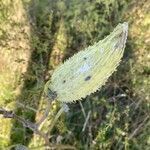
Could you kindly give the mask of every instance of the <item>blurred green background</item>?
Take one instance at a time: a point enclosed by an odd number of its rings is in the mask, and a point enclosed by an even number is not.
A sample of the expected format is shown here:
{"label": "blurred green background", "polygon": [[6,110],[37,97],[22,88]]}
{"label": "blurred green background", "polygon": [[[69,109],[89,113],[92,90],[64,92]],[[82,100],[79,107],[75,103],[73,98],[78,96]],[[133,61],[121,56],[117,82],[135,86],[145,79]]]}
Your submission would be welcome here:
{"label": "blurred green background", "polygon": [[[123,60],[117,70],[99,92],[93,94],[80,102],[68,104],[70,111],[62,114],[49,135],[51,145],[51,149],[66,149],[101,150],[149,150],[150,146],[150,52],[150,0],[0,0],[0,107],[15,111],[20,116],[28,120],[35,122],[42,116],[46,103],[42,95],[43,89],[46,82],[50,77],[55,68],[65,60],[79,51],[93,44],[108,35],[118,23],[125,21],[129,23],[129,34]],[[35,134],[29,129],[24,127],[18,122],[12,119],[7,119],[0,117],[0,149],[23,149],[23,145],[31,149],[45,149],[44,142],[42,138]],[[48,119],[44,123],[41,131],[47,131],[52,123],[53,119],[60,108],[59,102],[53,102]]]}

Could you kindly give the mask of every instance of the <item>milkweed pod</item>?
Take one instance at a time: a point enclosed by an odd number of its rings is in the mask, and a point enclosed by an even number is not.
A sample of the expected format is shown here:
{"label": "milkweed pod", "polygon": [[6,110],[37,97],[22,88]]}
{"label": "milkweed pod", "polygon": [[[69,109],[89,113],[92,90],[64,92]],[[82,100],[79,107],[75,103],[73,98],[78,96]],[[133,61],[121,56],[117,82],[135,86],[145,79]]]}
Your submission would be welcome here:
{"label": "milkweed pod", "polygon": [[107,80],[111,74],[115,71],[123,55],[124,50],[128,32],[128,24],[125,22],[121,24],[118,24],[117,26],[112,33],[102,40],[92,46],[90,46],[84,50],[79,52],[65,62],[57,68],[56,69],[53,74],[50,81],[48,81],[45,87],[45,92],[47,96],[51,99],[57,99],[58,101],[65,102],[72,102],[78,100],[80,100],[90,94],[95,92],[100,89],[102,85],[104,85]]}

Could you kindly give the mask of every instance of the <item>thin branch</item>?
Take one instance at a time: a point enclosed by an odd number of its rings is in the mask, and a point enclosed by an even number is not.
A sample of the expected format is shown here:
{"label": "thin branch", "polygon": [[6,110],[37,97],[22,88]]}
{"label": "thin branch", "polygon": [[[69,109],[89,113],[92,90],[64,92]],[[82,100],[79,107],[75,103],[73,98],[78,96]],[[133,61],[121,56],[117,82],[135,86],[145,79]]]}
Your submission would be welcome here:
{"label": "thin branch", "polygon": [[84,117],[86,120],[86,114],[83,106],[81,102],[79,101],[80,106]]}
{"label": "thin branch", "polygon": [[21,117],[17,115],[12,111],[9,111],[2,108],[0,108],[0,114],[5,118],[10,118],[15,119],[21,123],[24,125],[22,126],[24,126],[31,129],[35,134],[37,134],[43,138],[44,138],[46,145],[49,145],[49,140],[47,135],[39,130],[38,131],[38,126],[35,124],[29,121],[28,121]]}
{"label": "thin branch", "polygon": [[82,132],[84,132],[86,127],[88,123],[89,117],[90,119],[91,111],[89,111],[84,124],[83,127]]}

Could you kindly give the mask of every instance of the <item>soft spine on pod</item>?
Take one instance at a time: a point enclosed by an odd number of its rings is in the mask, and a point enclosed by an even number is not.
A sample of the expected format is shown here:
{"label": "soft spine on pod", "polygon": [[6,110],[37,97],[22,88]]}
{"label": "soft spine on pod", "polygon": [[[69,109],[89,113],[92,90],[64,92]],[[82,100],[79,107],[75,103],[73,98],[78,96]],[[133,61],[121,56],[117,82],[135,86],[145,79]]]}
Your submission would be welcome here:
{"label": "soft spine on pod", "polygon": [[48,81],[45,87],[45,92],[47,96],[51,99],[57,99],[58,101],[65,102],[72,102],[78,100],[80,100],[90,94],[95,92],[100,89],[102,85],[104,85],[107,80],[111,74],[115,71],[123,55],[124,50],[128,32],[128,25],[126,22],[122,24],[120,24],[115,28],[113,32],[104,39],[82,51],[79,52],[72,57],[70,58],[56,69],[53,74],[50,81]]}

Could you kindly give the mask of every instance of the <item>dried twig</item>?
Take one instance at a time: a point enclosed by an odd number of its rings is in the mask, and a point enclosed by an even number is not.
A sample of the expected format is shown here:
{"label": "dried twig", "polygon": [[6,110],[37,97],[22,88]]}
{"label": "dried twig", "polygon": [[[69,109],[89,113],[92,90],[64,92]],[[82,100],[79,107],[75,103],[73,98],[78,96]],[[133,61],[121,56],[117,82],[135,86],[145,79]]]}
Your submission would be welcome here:
{"label": "dried twig", "polygon": [[82,132],[84,132],[86,127],[91,114],[91,111],[89,111],[84,124],[83,127]]}
{"label": "dried twig", "polygon": [[17,115],[12,111],[9,111],[5,109],[1,108],[0,109],[0,114],[5,118],[10,118],[15,119],[21,123],[24,125],[22,126],[24,126],[31,129],[35,134],[37,134],[43,138],[44,138],[46,145],[49,145],[49,140],[47,135],[39,130],[38,131],[38,126],[35,124],[29,121],[28,121],[21,117]]}

